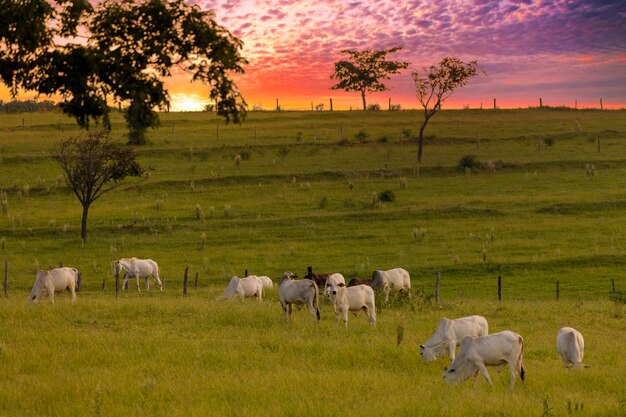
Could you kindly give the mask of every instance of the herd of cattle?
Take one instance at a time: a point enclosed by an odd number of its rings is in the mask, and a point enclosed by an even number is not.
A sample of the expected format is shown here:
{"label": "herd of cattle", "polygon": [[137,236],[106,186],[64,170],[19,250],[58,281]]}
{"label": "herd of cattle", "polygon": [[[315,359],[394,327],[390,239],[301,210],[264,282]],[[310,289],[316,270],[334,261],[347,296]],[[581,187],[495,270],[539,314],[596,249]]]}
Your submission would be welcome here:
{"label": "herd of cattle", "polygon": [[[498,372],[508,365],[510,377],[510,388],[514,387],[517,375],[524,381],[525,375],[523,360],[524,340],[520,335],[509,330],[490,334],[487,321],[483,316],[476,315],[454,319],[441,318],[433,336],[420,346],[420,353],[425,363],[429,363],[448,354],[452,362],[443,372],[443,379],[452,383],[466,380],[473,376],[475,382],[480,374],[492,385],[486,366],[494,366]],[[397,268],[389,270],[375,270],[371,280],[352,279],[347,285],[342,274],[315,274],[309,271],[302,280],[296,280],[297,276],[291,272],[284,272],[278,287],[278,293],[285,320],[292,321],[292,307],[305,305],[314,320],[320,320],[319,299],[320,288],[333,304],[337,325],[340,317],[347,328],[349,311],[356,314],[364,310],[372,326],[376,327],[375,289],[380,290],[387,301],[391,291],[406,292],[410,298],[410,275],[405,269]],[[78,281],[78,271],[74,268],[62,267],[38,272],[29,300],[33,303],[47,295],[54,304],[54,293],[69,290],[74,303],[76,299],[76,288]],[[265,290],[273,288],[273,282],[269,277],[252,275],[242,278],[235,276],[231,278],[226,289],[217,301],[232,298],[243,299],[249,297],[262,300]],[[558,332],[556,341],[557,349],[565,367],[577,368],[586,367],[582,362],[584,354],[584,339],[580,332],[570,327],[563,327]],[[114,262],[116,276],[124,271],[124,286],[133,276],[140,290],[140,278],[144,278],[148,291],[150,275],[154,278],[162,292],[163,288],[157,263],[149,259],[125,258]],[[458,354],[455,349],[460,346]]]}

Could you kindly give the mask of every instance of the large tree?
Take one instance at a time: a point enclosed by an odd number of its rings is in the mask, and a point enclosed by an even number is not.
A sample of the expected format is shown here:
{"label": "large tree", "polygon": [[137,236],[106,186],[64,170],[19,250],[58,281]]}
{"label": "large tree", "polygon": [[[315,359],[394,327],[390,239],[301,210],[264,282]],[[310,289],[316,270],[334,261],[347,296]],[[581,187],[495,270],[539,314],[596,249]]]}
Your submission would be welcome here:
{"label": "large tree", "polygon": [[417,92],[417,97],[424,110],[424,120],[419,131],[418,149],[417,162],[421,163],[423,147],[423,134],[427,124],[431,117],[441,109],[441,104],[458,88],[466,85],[470,78],[478,75],[480,69],[477,61],[472,61],[465,63],[458,58],[450,57],[446,57],[437,65],[433,65],[414,72],[412,74]]}
{"label": "large tree", "polygon": [[90,205],[104,194],[120,186],[124,178],[141,175],[143,170],[136,159],[136,154],[133,149],[111,139],[106,131],[99,130],[90,133],[69,138],[56,143],[51,152],[52,158],[57,161],[64,173],[66,183],[76,196],[82,205],[81,238],[85,243],[87,240],[87,223]]}
{"label": "large tree", "polygon": [[122,104],[129,131],[129,142],[133,144],[145,144],[145,131],[159,126],[159,118],[154,109],[168,110],[170,99],[163,80],[175,71],[188,72],[193,80],[210,85],[210,98],[217,101],[217,113],[238,123],[245,115],[246,104],[232,79],[232,73],[243,73],[243,65],[248,62],[239,54],[243,43],[223,27],[215,23],[213,12],[200,10],[198,6],[186,4],[184,0],[100,1],[94,7],[88,0],[0,0],[0,79],[9,86],[14,97],[19,89],[32,90],[44,95],[58,94],[62,97],[61,106],[64,112],[75,118],[80,126],[87,128],[91,120],[102,121],[106,128],[110,127],[108,116],[111,102]]}
{"label": "large tree", "polygon": [[408,62],[392,61],[386,59],[387,55],[402,50],[401,46],[383,50],[366,50],[361,52],[353,50],[344,50],[341,52],[349,55],[350,60],[344,60],[336,62],[334,72],[331,76],[331,79],[335,79],[339,82],[330,88],[336,90],[353,91],[357,91],[361,93],[363,109],[367,110],[366,101],[366,94],[368,93],[385,91],[389,89],[381,80],[390,79],[392,74],[398,74],[402,69],[406,69],[410,63]]}

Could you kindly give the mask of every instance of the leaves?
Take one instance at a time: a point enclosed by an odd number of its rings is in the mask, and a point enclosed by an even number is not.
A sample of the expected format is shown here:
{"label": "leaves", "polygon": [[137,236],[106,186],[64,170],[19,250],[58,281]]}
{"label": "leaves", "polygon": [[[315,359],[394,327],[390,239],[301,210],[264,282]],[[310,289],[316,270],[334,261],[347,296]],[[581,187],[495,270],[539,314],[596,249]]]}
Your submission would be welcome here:
{"label": "leaves", "polygon": [[161,79],[170,75],[173,70],[190,72],[193,80],[211,85],[210,98],[218,102],[217,114],[239,123],[245,116],[247,106],[231,77],[231,73],[242,74],[247,61],[240,54],[243,43],[223,27],[215,23],[213,12],[200,10],[198,6],[186,4],[184,0],[162,0],[99,2],[94,8],[87,0],[59,0],[53,3],[41,0],[20,1],[0,0],[0,14],[9,24],[0,26],[0,76],[16,95],[18,88],[33,90],[41,94],[60,94],[63,98],[61,106],[65,113],[75,117],[81,127],[88,128],[91,120],[103,119],[108,128],[109,100],[126,104],[125,116],[129,131],[129,142],[136,144],[145,143],[145,132],[160,125],[156,109],[165,110],[169,109],[170,97]]}
{"label": "leaves", "polygon": [[398,47],[382,50],[366,50],[361,52],[353,50],[343,50],[342,52],[348,54],[352,60],[348,61],[344,60],[335,63],[335,72],[331,75],[331,79],[335,79],[339,82],[330,88],[336,90],[353,91],[357,91],[361,92],[363,96],[367,93],[385,91],[389,88],[380,80],[390,79],[391,75],[399,73],[401,69],[406,69],[410,63],[408,62],[392,61],[385,60],[387,55],[398,51],[403,48]]}

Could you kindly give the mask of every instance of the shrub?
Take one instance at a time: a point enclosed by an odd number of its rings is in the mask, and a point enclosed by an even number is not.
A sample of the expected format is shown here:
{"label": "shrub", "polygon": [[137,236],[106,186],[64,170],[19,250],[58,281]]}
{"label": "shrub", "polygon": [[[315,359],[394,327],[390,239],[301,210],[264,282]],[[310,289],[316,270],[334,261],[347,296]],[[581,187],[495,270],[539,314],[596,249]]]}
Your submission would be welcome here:
{"label": "shrub", "polygon": [[383,190],[378,196],[379,200],[382,202],[394,202],[395,200],[395,194],[390,190]]}
{"label": "shrub", "polygon": [[467,169],[474,169],[479,167],[480,163],[475,155],[471,154],[470,154],[463,156],[459,161],[458,165],[460,168]]}
{"label": "shrub", "polygon": [[367,106],[367,110],[370,111],[379,111],[380,109],[380,105],[376,103],[375,103]]}
{"label": "shrub", "polygon": [[399,104],[392,104],[389,109],[391,111],[397,111],[401,110],[401,105]]}
{"label": "shrub", "polygon": [[381,136],[377,141],[380,143],[385,143],[389,142],[389,139],[387,135],[383,135],[385,136]]}
{"label": "shrub", "polygon": [[315,111],[323,111],[324,109],[324,103],[320,103],[316,105],[315,106]]}
{"label": "shrub", "polygon": [[355,134],[355,139],[360,141],[362,142],[366,140],[369,136],[369,135],[364,129],[361,130]]}
{"label": "shrub", "polygon": [[544,138],[543,141],[546,146],[550,146],[554,145],[555,141],[555,139],[554,138],[546,137],[548,138]]}

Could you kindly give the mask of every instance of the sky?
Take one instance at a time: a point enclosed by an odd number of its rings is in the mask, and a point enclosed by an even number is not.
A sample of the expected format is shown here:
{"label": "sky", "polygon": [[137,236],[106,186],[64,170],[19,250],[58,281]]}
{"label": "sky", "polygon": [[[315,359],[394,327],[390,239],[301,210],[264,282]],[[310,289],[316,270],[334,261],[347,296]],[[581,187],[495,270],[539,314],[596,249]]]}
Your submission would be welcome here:
{"label": "sky", "polygon": [[[327,110],[331,97],[335,109],[360,108],[360,93],[331,90],[334,62],[345,59],[344,49],[362,50],[402,47],[391,59],[411,62],[409,68],[385,83],[391,90],[367,96],[368,104],[378,103],[385,109],[389,99],[403,108],[419,108],[410,72],[438,63],[444,56],[454,56],[466,61],[477,60],[486,73],[470,80],[469,84],[454,93],[443,108],[492,107],[494,98],[500,108],[537,106],[541,97],[544,105],[558,106],[599,107],[601,97],[605,108],[626,108],[626,0],[454,0],[379,0],[361,1],[339,0],[198,0],[190,2],[215,13],[216,21],[244,42],[243,55],[251,62],[245,67],[246,75],[236,78],[239,88],[250,107],[256,105],[268,110],[276,107],[276,98],[283,109],[308,109],[322,102]],[[200,84],[192,83],[182,73],[166,81],[172,100],[172,110],[200,110],[207,102],[208,89]]]}

